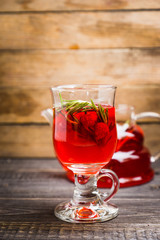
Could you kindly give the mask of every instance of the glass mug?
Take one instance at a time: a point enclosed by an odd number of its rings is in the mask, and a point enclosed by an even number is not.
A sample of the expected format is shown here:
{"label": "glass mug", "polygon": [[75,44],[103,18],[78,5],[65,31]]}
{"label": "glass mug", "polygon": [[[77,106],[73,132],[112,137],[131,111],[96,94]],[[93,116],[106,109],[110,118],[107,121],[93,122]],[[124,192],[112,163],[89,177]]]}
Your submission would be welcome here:
{"label": "glass mug", "polygon": [[[57,157],[64,167],[71,170],[74,174],[75,182],[75,187],[73,197],[69,202],[60,203],[55,209],[55,215],[62,220],[69,222],[82,223],[101,222],[109,220],[117,216],[118,212],[118,207],[108,202],[118,190],[119,186],[119,182],[116,174],[112,170],[102,169],[111,159],[116,147],[117,135],[115,117],[115,111],[114,104],[116,87],[109,85],[64,85],[51,88],[54,103],[53,108],[53,141],[55,152]],[[104,176],[110,179],[112,183],[109,194],[99,193],[97,190],[97,181]]]}
{"label": "glass mug", "polygon": [[[117,133],[118,137],[116,150],[112,157],[111,161],[107,165],[102,168],[106,169],[110,169],[114,171],[117,175],[120,183],[120,187],[129,187],[145,183],[151,180],[154,176],[154,172],[150,164],[154,162],[160,157],[160,152],[153,156],[151,156],[150,151],[145,147],[144,142],[144,134],[142,128],[137,124],[137,120],[147,118],[154,118],[160,121],[160,114],[153,112],[143,112],[136,114],[133,106],[130,106],[126,104],[119,104],[116,108],[117,129]],[[43,115],[52,126],[53,124],[53,109],[47,109],[42,111],[42,117]],[[109,178],[103,177],[98,180],[98,187],[104,188],[110,187],[111,184]],[[67,177],[70,180],[74,182],[74,176],[73,172],[64,166],[63,166],[66,171]]]}

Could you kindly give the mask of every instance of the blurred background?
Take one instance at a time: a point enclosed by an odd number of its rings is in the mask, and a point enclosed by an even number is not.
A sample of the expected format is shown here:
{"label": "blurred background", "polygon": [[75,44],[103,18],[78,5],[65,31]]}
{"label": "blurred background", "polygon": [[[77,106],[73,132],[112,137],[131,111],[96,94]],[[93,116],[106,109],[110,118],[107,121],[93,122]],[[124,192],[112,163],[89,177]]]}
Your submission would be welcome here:
{"label": "blurred background", "polygon": [[[118,85],[116,103],[126,103],[135,107],[136,113],[147,111],[160,112],[160,0],[94,0],[0,0],[0,157],[10,157],[49,158],[54,156],[51,128],[45,119],[41,115],[41,111],[52,106],[52,102],[49,88],[54,85],[80,83],[100,83]],[[156,119],[145,119],[139,122],[145,133],[147,145],[153,153],[160,149],[160,125]]]}

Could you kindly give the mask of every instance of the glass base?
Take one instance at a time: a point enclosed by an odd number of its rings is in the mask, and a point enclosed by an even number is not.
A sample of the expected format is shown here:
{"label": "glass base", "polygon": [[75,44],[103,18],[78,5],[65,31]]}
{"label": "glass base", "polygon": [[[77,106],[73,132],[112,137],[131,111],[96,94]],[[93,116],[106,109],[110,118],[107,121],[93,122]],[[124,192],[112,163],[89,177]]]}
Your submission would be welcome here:
{"label": "glass base", "polygon": [[115,206],[115,205],[108,203],[102,202],[95,205],[92,204],[88,206],[89,205],[81,205],[75,206],[73,205],[71,200],[71,202],[67,202],[61,203],[58,205],[56,207],[54,213],[55,211],[55,216],[62,220],[67,222],[78,223],[85,223],[102,222],[110,220],[114,218],[118,215],[118,207]]}

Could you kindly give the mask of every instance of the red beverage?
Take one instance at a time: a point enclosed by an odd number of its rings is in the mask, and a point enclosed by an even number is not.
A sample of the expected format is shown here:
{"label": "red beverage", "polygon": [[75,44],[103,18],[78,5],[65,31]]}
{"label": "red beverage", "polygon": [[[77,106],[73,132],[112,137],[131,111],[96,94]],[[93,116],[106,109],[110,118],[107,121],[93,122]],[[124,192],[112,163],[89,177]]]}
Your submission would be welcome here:
{"label": "red beverage", "polygon": [[54,109],[53,128],[53,140],[55,151],[59,160],[64,166],[69,167],[76,164],[95,164],[98,166],[98,170],[109,162],[115,150],[116,144],[117,135],[115,121],[115,108],[108,105],[95,105],[94,104],[95,108],[86,106],[76,111],[70,111],[65,107],[62,109]]}

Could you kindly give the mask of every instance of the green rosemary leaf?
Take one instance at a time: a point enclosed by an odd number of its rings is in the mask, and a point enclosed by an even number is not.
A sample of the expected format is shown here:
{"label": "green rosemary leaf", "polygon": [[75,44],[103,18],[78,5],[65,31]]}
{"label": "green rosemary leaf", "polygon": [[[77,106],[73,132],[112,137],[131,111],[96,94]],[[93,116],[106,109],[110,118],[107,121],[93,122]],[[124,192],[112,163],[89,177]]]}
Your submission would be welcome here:
{"label": "green rosemary leaf", "polygon": [[87,106],[83,108],[82,111],[83,112],[85,112],[94,108],[91,106]]}
{"label": "green rosemary leaf", "polygon": [[73,105],[70,106],[72,107],[68,106],[66,110],[68,111],[68,114],[74,114],[72,113],[76,112],[77,109],[79,105],[79,103],[77,102]]}
{"label": "green rosemary leaf", "polygon": [[72,113],[77,112],[82,109],[89,104],[87,103],[89,102],[79,102],[77,101],[74,105],[74,106],[68,109],[68,114],[74,114]]}
{"label": "green rosemary leaf", "polygon": [[77,105],[77,101],[74,101],[74,102],[66,104],[66,110],[68,111],[69,110],[76,105]]}
{"label": "green rosemary leaf", "polygon": [[62,107],[63,107],[63,100],[60,92],[59,95]]}
{"label": "green rosemary leaf", "polygon": [[97,108],[92,99],[91,100],[91,104],[94,110],[97,111]]}
{"label": "green rosemary leaf", "polygon": [[[75,125],[79,124],[78,123],[75,119],[73,120],[71,120],[68,116],[68,114],[66,118],[67,120],[67,121]],[[75,121],[74,122],[74,120],[75,120]]]}
{"label": "green rosemary leaf", "polygon": [[79,123],[79,121],[77,117],[73,115],[72,116],[76,122],[77,123]]}
{"label": "green rosemary leaf", "polygon": [[105,124],[106,122],[107,124],[107,119],[104,108],[99,104],[98,107],[100,114],[101,118]]}
{"label": "green rosemary leaf", "polygon": [[103,121],[103,118],[101,110],[101,106],[102,105],[98,104],[98,111],[100,119]]}
{"label": "green rosemary leaf", "polygon": [[63,100],[68,103],[77,102],[77,100]]}
{"label": "green rosemary leaf", "polygon": [[88,102],[83,102],[81,103],[80,103],[76,110],[76,112],[82,109],[88,105]]}
{"label": "green rosemary leaf", "polygon": [[108,109],[107,107],[105,113],[107,120],[108,123]]}

